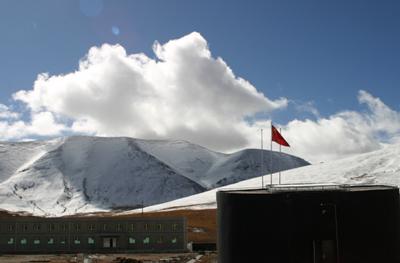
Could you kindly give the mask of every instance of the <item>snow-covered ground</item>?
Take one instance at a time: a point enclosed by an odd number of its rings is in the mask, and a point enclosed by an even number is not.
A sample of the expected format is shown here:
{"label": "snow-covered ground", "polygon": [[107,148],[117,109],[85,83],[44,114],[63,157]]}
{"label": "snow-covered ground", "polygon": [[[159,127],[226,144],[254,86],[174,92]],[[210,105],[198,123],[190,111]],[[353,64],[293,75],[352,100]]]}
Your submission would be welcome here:
{"label": "snow-covered ground", "polygon": [[[251,178],[260,174],[260,151],[253,149],[245,150],[230,154],[222,154],[185,141],[150,141],[127,138],[108,138],[81,136],[72,137],[40,142],[24,142],[18,143],[6,142],[0,143],[0,209],[16,212],[21,211],[32,213],[36,215],[57,216],[88,212],[132,209],[141,206],[143,201],[145,206],[161,203],[196,194],[206,190]],[[275,152],[264,151],[264,171],[276,171],[280,168],[284,170],[309,164],[300,158]],[[272,157],[272,167],[268,166]]]}
{"label": "snow-covered ground", "polygon": [[[299,184],[308,183],[313,184],[318,183],[359,184],[385,184],[389,185],[400,186],[400,144],[387,146],[382,149],[376,151],[358,155],[339,160],[302,167],[282,172],[281,176],[283,184]],[[258,177],[237,183],[173,201],[148,207],[144,209],[145,212],[177,209],[203,209],[216,207],[216,192],[220,190],[251,188],[261,188],[261,177]],[[278,174],[273,174],[273,184],[278,184]],[[263,179],[268,183],[270,182],[270,177],[268,173]],[[128,211],[127,213],[135,213],[139,211]]]}

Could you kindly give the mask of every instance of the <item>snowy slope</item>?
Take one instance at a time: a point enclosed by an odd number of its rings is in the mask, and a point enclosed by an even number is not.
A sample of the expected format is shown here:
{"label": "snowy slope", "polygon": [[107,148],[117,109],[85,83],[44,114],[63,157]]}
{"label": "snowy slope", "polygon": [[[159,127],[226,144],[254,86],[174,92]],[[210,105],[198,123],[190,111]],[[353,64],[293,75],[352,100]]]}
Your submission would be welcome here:
{"label": "snowy slope", "polygon": [[[184,141],[151,141],[137,140],[138,145],[147,152],[154,156],[168,165],[175,168],[179,173],[208,189],[230,184],[260,175],[260,150],[256,149],[250,149],[244,150],[231,154],[225,154],[211,151],[201,146]],[[272,153],[272,160],[270,160],[270,151],[264,151],[264,171],[271,171],[285,170],[308,165],[303,159],[283,153],[275,152]]]}
{"label": "snowy slope", "polygon": [[0,182],[4,181],[19,170],[23,170],[24,166],[28,166],[41,156],[54,147],[59,143],[59,140],[52,140],[54,141],[40,142],[23,142],[17,143],[13,142],[5,143],[0,143]]}
{"label": "snowy slope", "polygon": [[153,204],[201,192],[203,188],[196,183],[178,174],[172,169],[140,149],[133,140],[117,138],[106,139],[85,137],[73,137],[67,139],[50,151],[43,154],[33,162],[26,166],[23,170],[19,170],[0,184],[0,192],[1,208],[13,211],[20,210],[49,215],[72,214],[81,211],[104,210],[119,207],[140,207],[142,200],[145,205]]}
{"label": "snowy slope", "polygon": [[[142,202],[146,206],[165,202],[199,193],[214,187],[254,177],[260,174],[260,155],[258,150],[247,150],[228,155],[211,151],[203,147],[182,141],[148,141],[129,138],[109,138],[78,136],[44,142],[16,143],[0,143],[0,208],[12,211],[25,211],[40,215],[64,215],[82,212],[107,211],[114,209],[130,209],[141,206]],[[290,155],[273,153],[273,160],[280,157],[282,170],[309,164],[303,160]],[[264,166],[270,163],[266,157]],[[275,164],[272,169],[279,169]]]}
{"label": "snowy slope", "polygon": [[208,172],[218,160],[225,158],[226,154],[211,151],[203,147],[184,141],[159,141],[137,140],[138,145],[144,150],[170,166],[175,168],[179,173],[199,183],[205,187],[210,187],[210,179],[207,175]]}
{"label": "snowy slope", "polygon": [[[359,184],[384,184],[400,186],[400,144],[387,146],[382,149],[376,151],[326,163],[322,163],[298,168],[282,172],[282,183],[287,184],[310,183],[320,183]],[[216,208],[216,191],[225,189],[252,188],[261,188],[261,177],[258,177],[237,183],[173,201],[145,208],[145,211],[153,211],[188,208],[193,209]],[[278,181],[278,175],[274,174],[273,181],[275,185]],[[265,175],[265,179],[269,182],[269,175]],[[130,211],[129,213],[136,211]]]}

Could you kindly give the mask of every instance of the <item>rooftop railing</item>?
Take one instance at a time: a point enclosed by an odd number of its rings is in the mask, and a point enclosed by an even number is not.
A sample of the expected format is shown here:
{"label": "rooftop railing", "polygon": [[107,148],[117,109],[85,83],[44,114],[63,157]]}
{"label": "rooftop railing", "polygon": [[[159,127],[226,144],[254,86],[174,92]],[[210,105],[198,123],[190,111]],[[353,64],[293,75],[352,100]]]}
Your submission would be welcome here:
{"label": "rooftop railing", "polygon": [[289,192],[312,191],[353,191],[358,189],[360,190],[368,188],[396,187],[397,186],[381,185],[355,184],[336,184],[332,183],[330,184],[289,184],[271,185],[267,185],[263,188],[258,187],[236,188],[225,188],[221,191],[264,191],[272,193],[277,192]]}

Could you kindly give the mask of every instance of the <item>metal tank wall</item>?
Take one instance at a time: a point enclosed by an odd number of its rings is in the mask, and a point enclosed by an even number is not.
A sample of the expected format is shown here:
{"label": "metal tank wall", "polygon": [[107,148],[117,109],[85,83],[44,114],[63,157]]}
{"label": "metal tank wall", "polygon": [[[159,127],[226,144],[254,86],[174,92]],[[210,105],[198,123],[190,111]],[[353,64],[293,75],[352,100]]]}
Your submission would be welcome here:
{"label": "metal tank wall", "polygon": [[399,193],[397,188],[391,187],[381,187],[377,189],[372,188],[350,189],[343,191],[301,191],[269,193],[265,190],[247,191],[221,191],[217,193],[218,210],[217,214],[218,230],[218,250],[220,263],[250,262],[287,263],[339,263],[399,262]]}

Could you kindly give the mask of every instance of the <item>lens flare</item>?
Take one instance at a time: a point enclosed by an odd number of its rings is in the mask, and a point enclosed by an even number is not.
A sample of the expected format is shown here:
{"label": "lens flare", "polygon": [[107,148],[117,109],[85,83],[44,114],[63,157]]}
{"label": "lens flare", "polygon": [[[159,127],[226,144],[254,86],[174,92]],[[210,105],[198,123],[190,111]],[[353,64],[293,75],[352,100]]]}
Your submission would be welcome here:
{"label": "lens flare", "polygon": [[113,34],[115,35],[119,35],[120,34],[120,30],[117,26],[113,26],[112,29],[111,28]]}

